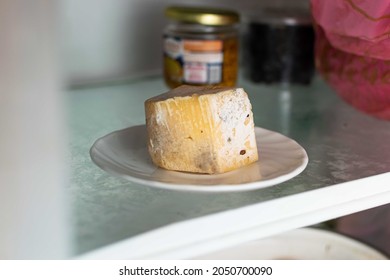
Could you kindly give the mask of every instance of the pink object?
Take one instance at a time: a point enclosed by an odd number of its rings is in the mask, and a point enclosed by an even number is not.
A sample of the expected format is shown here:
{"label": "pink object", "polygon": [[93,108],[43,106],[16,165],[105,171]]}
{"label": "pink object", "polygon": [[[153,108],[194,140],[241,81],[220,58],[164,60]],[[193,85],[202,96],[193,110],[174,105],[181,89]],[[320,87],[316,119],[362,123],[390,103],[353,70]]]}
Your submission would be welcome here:
{"label": "pink object", "polygon": [[319,71],[340,96],[355,107],[379,118],[390,119],[390,5],[385,1],[359,0],[311,0],[313,17],[316,25],[316,65]]}

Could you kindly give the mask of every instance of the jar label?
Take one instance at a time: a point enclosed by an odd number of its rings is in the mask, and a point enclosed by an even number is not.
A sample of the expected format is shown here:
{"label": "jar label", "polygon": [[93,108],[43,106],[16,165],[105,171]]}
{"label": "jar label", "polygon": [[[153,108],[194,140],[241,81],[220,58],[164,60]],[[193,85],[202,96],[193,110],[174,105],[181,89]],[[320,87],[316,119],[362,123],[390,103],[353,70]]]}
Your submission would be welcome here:
{"label": "jar label", "polygon": [[216,84],[222,82],[223,46],[223,40],[193,40],[169,37],[166,37],[164,43],[164,51],[166,59],[167,59],[165,69],[169,74],[171,79],[181,82],[195,84]]}

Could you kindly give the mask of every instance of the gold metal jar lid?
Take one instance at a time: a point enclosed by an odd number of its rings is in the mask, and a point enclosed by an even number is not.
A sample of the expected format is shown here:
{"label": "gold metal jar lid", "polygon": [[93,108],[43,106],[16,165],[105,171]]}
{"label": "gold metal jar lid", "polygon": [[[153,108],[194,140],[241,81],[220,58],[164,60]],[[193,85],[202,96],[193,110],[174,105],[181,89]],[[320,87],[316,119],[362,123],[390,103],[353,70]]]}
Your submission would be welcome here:
{"label": "gold metal jar lid", "polygon": [[200,24],[205,25],[219,26],[224,25],[231,25],[239,22],[239,14],[233,11],[229,10],[211,8],[201,7],[175,6],[170,7],[166,8],[165,13],[166,17],[174,20],[183,22]]}

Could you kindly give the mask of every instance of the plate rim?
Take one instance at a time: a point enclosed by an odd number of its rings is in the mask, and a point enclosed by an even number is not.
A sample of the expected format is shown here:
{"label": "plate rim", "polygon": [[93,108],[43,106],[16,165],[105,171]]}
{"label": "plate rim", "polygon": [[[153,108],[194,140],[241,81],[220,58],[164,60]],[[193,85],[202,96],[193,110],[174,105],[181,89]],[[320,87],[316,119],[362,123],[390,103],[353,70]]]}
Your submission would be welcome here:
{"label": "plate rim", "polygon": [[[254,246],[260,246],[265,242],[287,242],[299,238],[304,242],[305,238],[312,238],[309,243],[310,244],[315,243],[311,241],[330,241],[334,244],[349,249],[354,250],[355,256],[358,256],[357,260],[362,259],[362,255],[373,257],[375,258],[366,258],[364,259],[389,260],[390,256],[385,252],[378,248],[364,241],[357,238],[329,228],[323,228],[312,226],[307,226],[309,227],[296,228],[273,235],[268,236],[264,238],[260,238],[249,241],[229,247],[196,256],[191,259],[210,259],[208,260],[216,259],[216,255],[217,255],[231,251],[230,254],[236,250],[241,251],[249,245]],[[336,258],[318,258],[325,260],[338,259]],[[308,260],[310,258],[302,258]]]}
{"label": "plate rim", "polygon": [[[293,139],[281,133],[257,126],[254,127],[256,134],[256,129],[280,136],[287,139],[292,142],[298,147],[299,147],[302,154],[302,163],[290,172],[272,179],[260,180],[245,183],[235,184],[202,185],[192,184],[178,184],[138,178],[130,175],[117,172],[111,168],[107,168],[104,164],[101,164],[94,154],[97,154],[96,146],[99,142],[112,135],[120,133],[138,127],[146,127],[146,124],[137,124],[122,129],[118,129],[96,139],[93,143],[89,150],[90,158],[94,164],[109,174],[113,175],[144,186],[168,190],[188,192],[209,192],[213,193],[220,192],[239,192],[255,190],[267,188],[287,181],[297,176],[305,170],[309,161],[308,155],[305,149],[297,142]],[[181,172],[161,169],[168,172]],[[262,186],[258,186],[259,182],[261,182]]]}

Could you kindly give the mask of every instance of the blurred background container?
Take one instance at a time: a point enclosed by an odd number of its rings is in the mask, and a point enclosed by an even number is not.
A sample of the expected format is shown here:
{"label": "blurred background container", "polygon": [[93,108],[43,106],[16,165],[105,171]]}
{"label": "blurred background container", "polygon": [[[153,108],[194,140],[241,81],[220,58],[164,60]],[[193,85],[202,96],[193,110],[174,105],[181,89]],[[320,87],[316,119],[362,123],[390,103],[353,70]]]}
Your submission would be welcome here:
{"label": "blurred background container", "polygon": [[174,88],[183,84],[194,85],[205,85],[234,86],[236,82],[238,69],[239,39],[238,26],[239,28],[239,15],[235,10],[217,9],[208,7],[170,6],[165,9],[165,15],[170,21],[164,31],[163,41],[164,49],[164,78],[166,83],[169,87]]}
{"label": "blurred background container", "polygon": [[306,85],[310,84],[315,72],[314,65],[314,30],[312,24],[310,11],[306,9],[290,8],[291,9],[280,8],[268,9],[270,8],[259,11],[254,11],[247,19],[247,34],[243,45],[244,51],[244,60],[243,67],[247,78],[251,81],[256,83],[277,84],[302,84]]}

